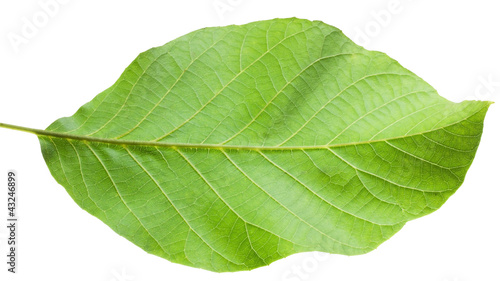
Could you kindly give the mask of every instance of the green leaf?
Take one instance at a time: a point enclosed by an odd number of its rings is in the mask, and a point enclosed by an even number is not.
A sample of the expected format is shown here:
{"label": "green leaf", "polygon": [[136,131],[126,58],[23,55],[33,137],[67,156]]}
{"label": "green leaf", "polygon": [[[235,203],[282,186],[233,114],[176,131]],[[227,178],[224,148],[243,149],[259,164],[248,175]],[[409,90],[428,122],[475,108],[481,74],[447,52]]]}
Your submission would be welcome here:
{"label": "green leaf", "polygon": [[351,255],[367,253],[399,231],[407,221],[429,214],[439,208],[461,185],[479,144],[485,114],[491,102],[473,101],[454,103],[439,96],[432,87],[383,53],[366,50],[355,44],[337,29],[321,22],[296,19],[276,19],[243,25],[201,29],[139,55],[112,86],[83,106],[71,117],[59,119],[45,130],[31,130],[38,134],[45,160],[53,176],[68,192],[78,205],[107,224],[115,231],[148,252],[177,263],[219,272],[253,269],[298,252],[315,251]]}

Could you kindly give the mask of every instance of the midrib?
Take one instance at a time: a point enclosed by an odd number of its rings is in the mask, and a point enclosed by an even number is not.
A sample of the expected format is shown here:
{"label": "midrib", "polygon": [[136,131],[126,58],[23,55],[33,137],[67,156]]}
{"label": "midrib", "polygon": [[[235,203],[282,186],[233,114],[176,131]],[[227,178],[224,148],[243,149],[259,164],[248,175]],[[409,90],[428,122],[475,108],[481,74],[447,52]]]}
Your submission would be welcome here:
{"label": "midrib", "polygon": [[[115,145],[130,146],[147,146],[173,148],[207,149],[230,150],[268,151],[279,151],[302,150],[313,150],[326,149],[340,147],[353,146],[381,142],[417,136],[446,128],[467,120],[467,118],[437,128],[413,134],[387,138],[364,141],[337,144],[325,145],[299,146],[246,146],[230,145],[208,144],[178,143],[174,143],[147,141],[140,141],[117,139],[111,139],[64,133],[43,130],[3,123],[0,123],[0,127],[30,133],[39,136],[44,136],[53,138],[68,139],[91,142],[106,143]],[[474,115],[473,113],[469,118]]]}

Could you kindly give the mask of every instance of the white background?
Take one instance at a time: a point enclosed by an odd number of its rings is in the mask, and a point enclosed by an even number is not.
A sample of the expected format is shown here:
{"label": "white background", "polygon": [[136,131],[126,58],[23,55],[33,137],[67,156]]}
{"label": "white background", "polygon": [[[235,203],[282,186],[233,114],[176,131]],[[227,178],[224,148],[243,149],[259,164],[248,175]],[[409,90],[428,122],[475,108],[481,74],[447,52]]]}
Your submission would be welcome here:
{"label": "white background", "polygon": [[[330,255],[297,254],[262,268],[247,272],[217,274],[176,264],[148,254],[115,233],[100,221],[79,208],[60,185],[52,178],[42,158],[36,137],[30,134],[0,129],[0,194],[0,219],[6,218],[6,173],[9,168],[17,170],[19,177],[19,273],[15,276],[6,272],[5,258],[7,229],[0,222],[0,280],[83,280],[116,281],[165,280],[326,280],[437,280],[441,281],[500,280],[500,219],[499,139],[500,102],[500,4],[496,1],[431,1],[385,0],[331,1],[213,0],[183,1],[65,0],[51,8],[49,17],[40,4],[50,0],[2,1],[0,5],[0,122],[43,129],[57,118],[73,114],[79,107],[112,84],[132,60],[141,52],[202,27],[246,23],[258,20],[292,16],[312,20],[317,19],[340,28],[348,36],[366,48],[385,52],[435,87],[440,94],[451,100],[478,99],[498,101],[489,110],[485,123],[483,139],[474,162],[463,185],[440,210],[426,217],[410,222],[391,239],[369,254],[353,257]],[[28,21],[37,25],[29,34],[21,34]],[[12,44],[12,36],[24,37],[22,43]]]}

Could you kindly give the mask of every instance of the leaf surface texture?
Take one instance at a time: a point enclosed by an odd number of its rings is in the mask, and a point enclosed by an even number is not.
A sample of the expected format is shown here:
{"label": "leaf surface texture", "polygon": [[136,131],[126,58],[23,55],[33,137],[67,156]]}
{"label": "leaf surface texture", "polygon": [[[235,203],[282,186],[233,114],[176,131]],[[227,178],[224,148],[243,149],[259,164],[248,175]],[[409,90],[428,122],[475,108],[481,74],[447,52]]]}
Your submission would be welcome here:
{"label": "leaf surface texture", "polygon": [[219,272],[249,270],[298,252],[319,251],[348,255],[367,253],[392,236],[408,221],[430,213],[439,208],[460,186],[473,159],[482,134],[482,123],[490,102],[469,101],[454,103],[440,97],[432,87],[383,53],[366,50],[355,44],[337,29],[321,22],[296,19],[276,19],[243,25],[201,29],[140,54],[123,73],[116,83],[79,109],[73,116],[59,119],[45,130],[56,134],[39,136],[45,161],[54,177],[81,207],[148,252],[177,263]]}

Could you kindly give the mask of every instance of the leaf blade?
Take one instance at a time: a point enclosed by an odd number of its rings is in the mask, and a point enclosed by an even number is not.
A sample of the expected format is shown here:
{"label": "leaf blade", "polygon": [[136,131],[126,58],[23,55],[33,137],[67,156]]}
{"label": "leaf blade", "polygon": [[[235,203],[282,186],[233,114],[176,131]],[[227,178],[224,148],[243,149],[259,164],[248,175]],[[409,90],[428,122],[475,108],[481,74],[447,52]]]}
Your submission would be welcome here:
{"label": "leaf blade", "polygon": [[54,177],[80,206],[103,221],[118,233],[147,251],[175,262],[216,271],[250,270],[294,253],[314,250],[352,255],[369,252],[396,233],[405,222],[437,210],[461,184],[478,146],[488,102],[466,102],[455,104],[440,97],[433,88],[384,54],[365,50],[353,43],[337,29],[322,23],[295,19],[281,19],[236,26],[202,29],[141,54],[125,71],[116,83],[80,109],[74,116],[59,119],[39,135],[44,157]]}

